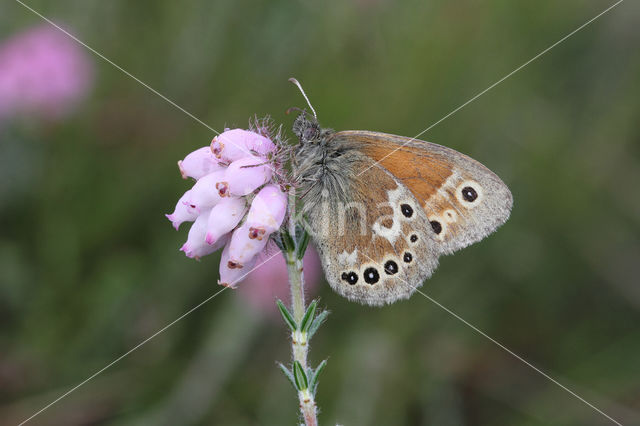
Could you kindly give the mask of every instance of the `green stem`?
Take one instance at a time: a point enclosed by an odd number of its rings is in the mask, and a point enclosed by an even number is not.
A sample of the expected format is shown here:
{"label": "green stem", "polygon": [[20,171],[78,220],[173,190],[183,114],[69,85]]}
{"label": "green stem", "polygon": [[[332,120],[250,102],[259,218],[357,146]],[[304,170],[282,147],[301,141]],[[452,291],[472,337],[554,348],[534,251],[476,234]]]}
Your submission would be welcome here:
{"label": "green stem", "polygon": [[[294,319],[298,325],[301,324],[306,310],[304,288],[303,261],[299,259],[297,253],[298,249],[297,245],[295,215],[295,194],[292,188],[289,194],[289,222],[288,231],[292,241],[294,242],[294,247],[288,247],[285,255],[287,264],[289,280],[291,292],[291,306]],[[298,391],[300,410],[305,422],[305,426],[317,426],[317,410],[313,394],[307,389]],[[307,369],[308,343],[306,334],[297,330],[292,333],[292,354],[294,362],[298,361],[306,372]]]}

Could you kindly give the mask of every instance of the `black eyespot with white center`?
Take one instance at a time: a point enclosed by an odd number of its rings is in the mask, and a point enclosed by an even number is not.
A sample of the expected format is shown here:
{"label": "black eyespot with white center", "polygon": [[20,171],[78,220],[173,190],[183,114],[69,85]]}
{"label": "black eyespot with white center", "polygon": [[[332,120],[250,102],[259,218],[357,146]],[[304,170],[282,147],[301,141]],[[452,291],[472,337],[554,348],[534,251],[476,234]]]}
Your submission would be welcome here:
{"label": "black eyespot with white center", "polygon": [[413,257],[411,253],[409,252],[405,252],[403,256],[403,258],[404,262],[409,263],[413,260]]}
{"label": "black eyespot with white center", "polygon": [[416,234],[412,234],[410,237],[410,241],[413,243],[414,243],[418,240],[418,236]]}
{"label": "black eyespot with white center", "polygon": [[378,272],[376,268],[370,267],[364,270],[364,278],[365,282],[372,285],[378,282],[380,277]]}
{"label": "black eyespot with white center", "polygon": [[469,186],[465,186],[461,191],[462,195],[465,200],[469,202],[473,202],[478,198],[478,194],[475,189]]}
{"label": "black eyespot with white center", "polygon": [[413,213],[414,212],[412,207],[408,204],[401,204],[401,211],[404,216],[408,218],[412,217]]}
{"label": "black eyespot with white center", "polygon": [[349,284],[352,285],[356,284],[358,280],[358,276],[355,272],[351,271],[352,272],[343,272],[341,278]]}
{"label": "black eyespot with white center", "polygon": [[393,275],[397,273],[398,271],[398,266],[396,262],[392,260],[390,260],[385,263],[384,268],[385,273],[389,275]]}
{"label": "black eyespot with white center", "polygon": [[435,221],[430,221],[431,226],[433,230],[436,234],[440,234],[442,231],[442,227],[441,222],[433,220]]}

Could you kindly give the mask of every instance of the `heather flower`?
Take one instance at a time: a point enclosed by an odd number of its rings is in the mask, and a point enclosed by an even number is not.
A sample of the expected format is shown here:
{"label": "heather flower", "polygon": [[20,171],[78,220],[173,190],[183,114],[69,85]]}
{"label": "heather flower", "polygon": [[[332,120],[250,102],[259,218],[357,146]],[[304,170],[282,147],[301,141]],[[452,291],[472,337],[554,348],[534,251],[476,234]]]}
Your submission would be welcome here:
{"label": "heather flower", "polygon": [[272,167],[262,158],[249,155],[232,162],[226,170],[224,175],[224,179],[218,187],[220,196],[228,196],[229,194],[237,196],[242,196],[247,195],[266,183],[272,178]]}
{"label": "heather flower", "polygon": [[218,284],[230,288],[236,288],[236,284],[240,281],[244,279],[246,275],[250,272],[257,260],[257,256],[255,256],[244,265],[239,264],[233,261],[230,257],[230,246],[228,243],[222,252],[219,271],[220,277]]}
{"label": "heather flower", "polygon": [[224,167],[220,162],[218,158],[214,156],[209,146],[205,146],[189,154],[182,160],[178,161],[178,166],[183,179],[190,177],[197,180],[206,175],[216,171],[222,170]]}
{"label": "heather flower", "polygon": [[199,259],[201,257],[213,253],[223,246],[228,236],[223,236],[214,243],[212,244],[207,243],[205,237],[207,230],[207,225],[211,210],[211,209],[204,211],[198,216],[189,230],[187,242],[179,249],[184,252],[187,257]]}
{"label": "heather flower", "polygon": [[21,33],[17,34],[0,44],[0,120],[22,113],[34,113],[49,119],[59,119],[69,113],[87,93],[93,81],[93,71],[91,63],[80,46],[66,35],[47,25],[33,28]]}
{"label": "heather flower", "polygon": [[211,145],[197,149],[178,162],[179,170],[183,178],[192,178],[196,180],[194,184],[178,201],[173,213],[166,215],[176,229],[184,222],[193,222],[189,231],[187,240],[180,249],[186,256],[197,259],[216,251],[224,246],[220,266],[220,284],[231,287],[251,270],[258,256],[265,251],[271,235],[279,229],[283,222],[287,208],[287,194],[281,190],[274,171],[278,166],[275,162],[276,145],[268,138],[256,132],[239,129],[226,131],[214,139]]}
{"label": "heather flower", "polygon": [[240,265],[244,265],[249,260],[253,258],[265,248],[268,240],[268,235],[259,233],[254,230],[250,229],[246,222],[233,232],[229,246],[229,254],[231,261]]}
{"label": "heather flower", "polygon": [[230,232],[237,226],[244,216],[247,210],[247,204],[244,198],[231,197],[224,199],[214,207],[209,215],[205,239],[208,244],[214,244],[221,237]]}
{"label": "heather flower", "polygon": [[189,190],[179,199],[177,203],[173,213],[164,215],[172,222],[175,229],[178,230],[179,226],[184,222],[189,221],[193,221],[197,218],[199,214],[194,205],[189,204],[189,200],[191,199],[191,190]]}
{"label": "heather flower", "polygon": [[264,158],[268,158],[269,154],[275,152],[275,146],[271,140],[261,134],[241,129],[231,129],[226,131],[220,135],[213,138],[211,145],[211,151],[220,161],[230,163],[253,153]]}
{"label": "heather flower", "polygon": [[196,210],[196,211],[201,212],[216,205],[222,198],[215,189],[218,184],[225,176],[225,170],[220,170],[204,176],[196,182],[189,192],[190,194],[186,202]]}
{"label": "heather flower", "polygon": [[269,234],[277,230],[285,217],[287,205],[287,194],[282,191],[277,185],[267,185],[261,189],[254,199],[247,217],[247,223],[251,229],[260,229],[264,233]]}

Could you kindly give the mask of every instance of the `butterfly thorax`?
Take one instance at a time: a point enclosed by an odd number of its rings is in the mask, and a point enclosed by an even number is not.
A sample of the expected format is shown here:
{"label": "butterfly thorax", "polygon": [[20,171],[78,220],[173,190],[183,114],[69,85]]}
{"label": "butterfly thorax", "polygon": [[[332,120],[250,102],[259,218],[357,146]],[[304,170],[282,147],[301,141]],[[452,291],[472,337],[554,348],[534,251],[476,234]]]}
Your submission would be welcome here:
{"label": "butterfly thorax", "polygon": [[348,202],[351,190],[350,183],[355,179],[353,164],[359,160],[361,156],[354,145],[344,140],[334,137],[335,133],[333,129],[322,129],[316,120],[310,120],[302,113],[294,122],[293,131],[299,138],[299,145],[295,148],[293,161],[295,182],[298,186],[300,196],[303,200],[305,211],[314,209],[327,194],[331,194],[331,199],[337,202]]}

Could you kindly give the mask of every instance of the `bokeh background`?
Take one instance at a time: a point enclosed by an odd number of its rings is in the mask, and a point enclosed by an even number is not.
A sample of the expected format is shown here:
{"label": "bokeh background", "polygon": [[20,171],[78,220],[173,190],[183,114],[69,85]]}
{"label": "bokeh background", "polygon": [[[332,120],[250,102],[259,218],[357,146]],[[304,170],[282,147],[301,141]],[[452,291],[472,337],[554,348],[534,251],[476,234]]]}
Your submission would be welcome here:
{"label": "bokeh background", "polygon": [[[624,424],[640,424],[640,55],[640,4],[627,1],[422,136],[470,155],[492,168],[510,187],[516,200],[511,219],[495,235],[443,260],[436,274],[423,286],[425,293],[516,352]],[[33,105],[4,114],[0,127],[0,424],[17,424],[217,291],[217,254],[196,262],[177,251],[186,238],[186,228],[176,233],[164,216],[188,185],[179,176],[175,161],[211,140],[212,132],[103,60],[80,49],[88,64],[85,89],[63,115]],[[252,115],[269,115],[288,129],[292,121],[284,109],[305,104],[287,78],[295,76],[303,83],[324,125],[338,129],[368,129],[413,136],[613,3],[599,0],[476,1],[307,0],[295,1],[197,0],[171,1],[27,0],[31,6],[214,128],[245,126]],[[611,422],[421,295],[385,308],[366,308],[343,300],[321,282],[314,291],[332,313],[313,341],[311,362],[329,358],[317,392],[321,425],[605,425]],[[225,291],[31,421],[35,425],[286,425],[297,420],[296,395],[274,362],[290,360],[286,326],[239,291]],[[0,41],[43,26],[42,20],[15,1],[0,4]]]}

